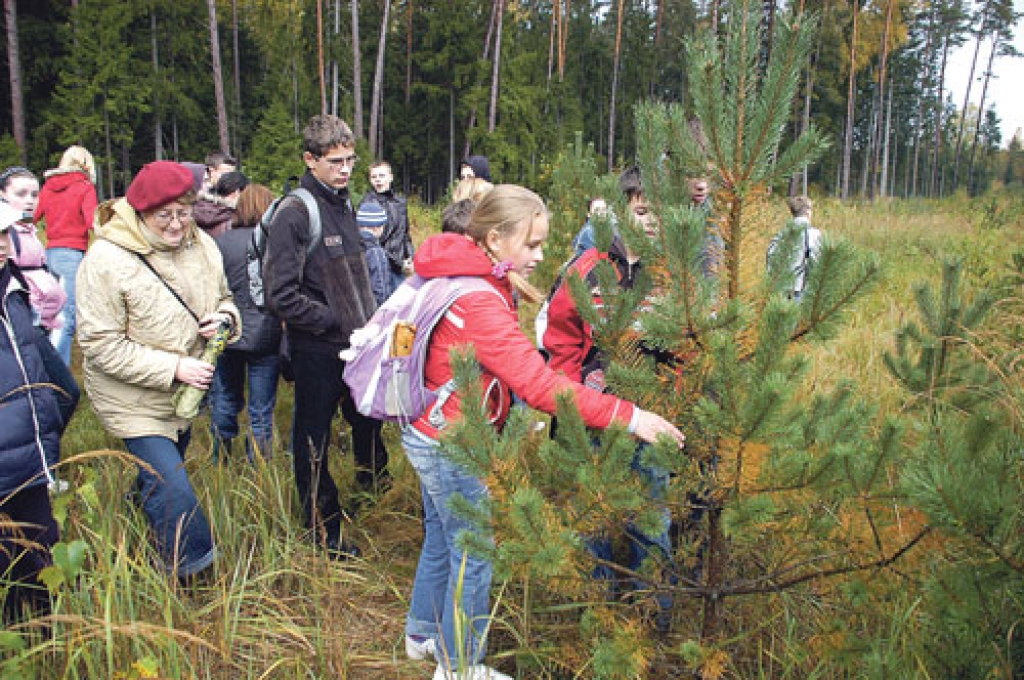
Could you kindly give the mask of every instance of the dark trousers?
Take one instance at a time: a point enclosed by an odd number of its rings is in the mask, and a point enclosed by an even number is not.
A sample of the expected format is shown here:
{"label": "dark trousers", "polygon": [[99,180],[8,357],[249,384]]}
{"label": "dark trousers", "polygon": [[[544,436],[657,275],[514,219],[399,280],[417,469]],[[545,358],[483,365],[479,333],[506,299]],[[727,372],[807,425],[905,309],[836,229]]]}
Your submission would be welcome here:
{"label": "dark trousers", "polygon": [[46,484],[38,484],[0,498],[0,587],[7,586],[2,608],[2,618],[5,626],[15,623],[21,618],[22,610],[26,606],[34,615],[45,615],[49,613],[50,605],[48,592],[38,580],[39,573],[52,563],[51,548],[59,539],[59,530],[53,515]]}
{"label": "dark trousers", "polygon": [[337,487],[328,468],[326,452],[330,441],[331,422],[339,407],[351,428],[353,453],[357,467],[356,481],[363,487],[371,486],[374,478],[386,467],[387,455],[381,437],[381,422],[364,416],[357,411],[342,377],[344,363],[335,356],[311,352],[292,347],[291,360],[294,376],[294,401],[292,447],[294,472],[307,526],[325,534],[327,542],[339,539],[342,516]]}

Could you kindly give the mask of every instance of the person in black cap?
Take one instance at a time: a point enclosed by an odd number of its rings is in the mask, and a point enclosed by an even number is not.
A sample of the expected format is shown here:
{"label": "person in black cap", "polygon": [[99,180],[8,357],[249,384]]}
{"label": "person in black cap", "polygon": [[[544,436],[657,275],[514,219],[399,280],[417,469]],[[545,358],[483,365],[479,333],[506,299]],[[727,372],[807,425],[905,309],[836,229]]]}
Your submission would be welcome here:
{"label": "person in black cap", "polygon": [[473,155],[463,160],[460,166],[459,179],[478,178],[492,183],[489,160],[484,156],[480,155]]}

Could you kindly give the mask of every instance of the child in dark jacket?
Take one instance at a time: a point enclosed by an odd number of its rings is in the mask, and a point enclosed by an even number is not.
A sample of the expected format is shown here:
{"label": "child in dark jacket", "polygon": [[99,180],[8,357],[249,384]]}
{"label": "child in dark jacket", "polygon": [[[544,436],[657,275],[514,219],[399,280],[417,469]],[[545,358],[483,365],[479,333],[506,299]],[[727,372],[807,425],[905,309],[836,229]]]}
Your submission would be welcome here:
{"label": "child in dark jacket", "polygon": [[59,459],[60,438],[74,405],[57,391],[46,365],[60,362],[54,349],[34,325],[26,280],[10,256],[13,250],[11,234],[14,219],[0,219],[0,397],[0,513],[8,520],[0,524],[0,578],[8,587],[2,603],[2,619],[5,626],[14,623],[22,616],[24,607],[31,614],[46,615],[49,611],[48,593],[38,582],[38,574],[52,562],[51,549],[58,539],[58,527],[52,513],[47,486],[52,480],[47,461]]}
{"label": "child in dark jacket", "polygon": [[356,218],[362,239],[364,250],[364,255],[369,273],[373,293],[378,305],[382,305],[398,287],[400,281],[392,277],[388,257],[379,240],[387,224],[387,215],[385,211],[379,204],[372,202],[364,202],[358,210]]}

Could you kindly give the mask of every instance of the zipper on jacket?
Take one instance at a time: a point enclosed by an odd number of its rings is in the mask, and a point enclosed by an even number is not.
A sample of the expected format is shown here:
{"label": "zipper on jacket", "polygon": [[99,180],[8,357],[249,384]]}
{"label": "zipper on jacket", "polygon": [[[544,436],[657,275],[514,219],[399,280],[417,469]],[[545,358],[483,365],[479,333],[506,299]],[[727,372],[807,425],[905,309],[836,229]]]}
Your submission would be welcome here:
{"label": "zipper on jacket", "polygon": [[40,438],[40,426],[31,383],[27,374],[13,327],[9,321],[10,315],[8,304],[9,290],[3,296],[2,302],[4,314],[2,320],[4,328],[19,366],[25,385],[29,387],[26,392],[32,414],[35,440],[42,464],[42,468],[46,477],[48,484],[54,484],[54,480],[50,473],[43,444]]}

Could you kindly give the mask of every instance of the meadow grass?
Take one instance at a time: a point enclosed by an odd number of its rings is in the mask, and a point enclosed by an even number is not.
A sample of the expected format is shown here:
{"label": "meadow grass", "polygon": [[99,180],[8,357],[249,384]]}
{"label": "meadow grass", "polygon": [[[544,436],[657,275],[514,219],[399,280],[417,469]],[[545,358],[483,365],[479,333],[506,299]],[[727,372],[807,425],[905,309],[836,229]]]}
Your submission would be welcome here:
{"label": "meadow grass", "polygon": [[[287,447],[292,401],[291,385],[282,382],[276,414],[276,446],[271,459],[251,464],[240,454],[219,464],[212,460],[207,416],[196,418],[187,466],[215,534],[219,557],[213,575],[185,587],[159,570],[142,513],[129,500],[136,472],[121,443],[104,432],[85,397],[64,439],[61,476],[71,481],[71,490],[54,498],[64,544],[84,546],[84,563],[69,568],[55,589],[52,618],[32,621],[0,635],[0,676],[7,678],[427,678],[434,667],[404,658],[404,620],[421,539],[418,481],[402,454],[395,428],[384,428],[394,485],[380,496],[356,498],[346,426],[339,417],[330,457],[345,500],[356,499],[361,510],[346,525],[347,537],[362,547],[362,558],[336,563],[314,548],[302,526]],[[936,281],[944,257],[962,257],[971,285],[992,284],[1008,254],[1024,245],[1021,199],[1012,197],[992,209],[985,201],[907,202],[849,205],[823,200],[816,206],[815,221],[824,231],[878,252],[884,265],[880,282],[852,311],[846,330],[835,340],[807,348],[813,358],[810,390],[849,377],[888,408],[899,409],[900,397],[880,362],[900,324],[914,313],[913,288],[920,280]],[[585,649],[573,648],[580,609],[527,582],[505,583],[496,607],[491,648],[502,669],[512,670],[511,651],[517,656],[521,677],[588,677]],[[847,620],[828,601],[827,590],[810,593],[773,594],[753,601],[735,614],[771,631],[745,652],[757,677],[829,677],[827,658],[813,659],[815,646],[830,635],[850,635],[822,622]],[[695,635],[699,613],[694,602],[676,612],[676,633],[645,652],[673,649]],[[418,242],[436,221],[434,213],[415,211]],[[674,677],[679,671],[666,656],[655,677]]]}

